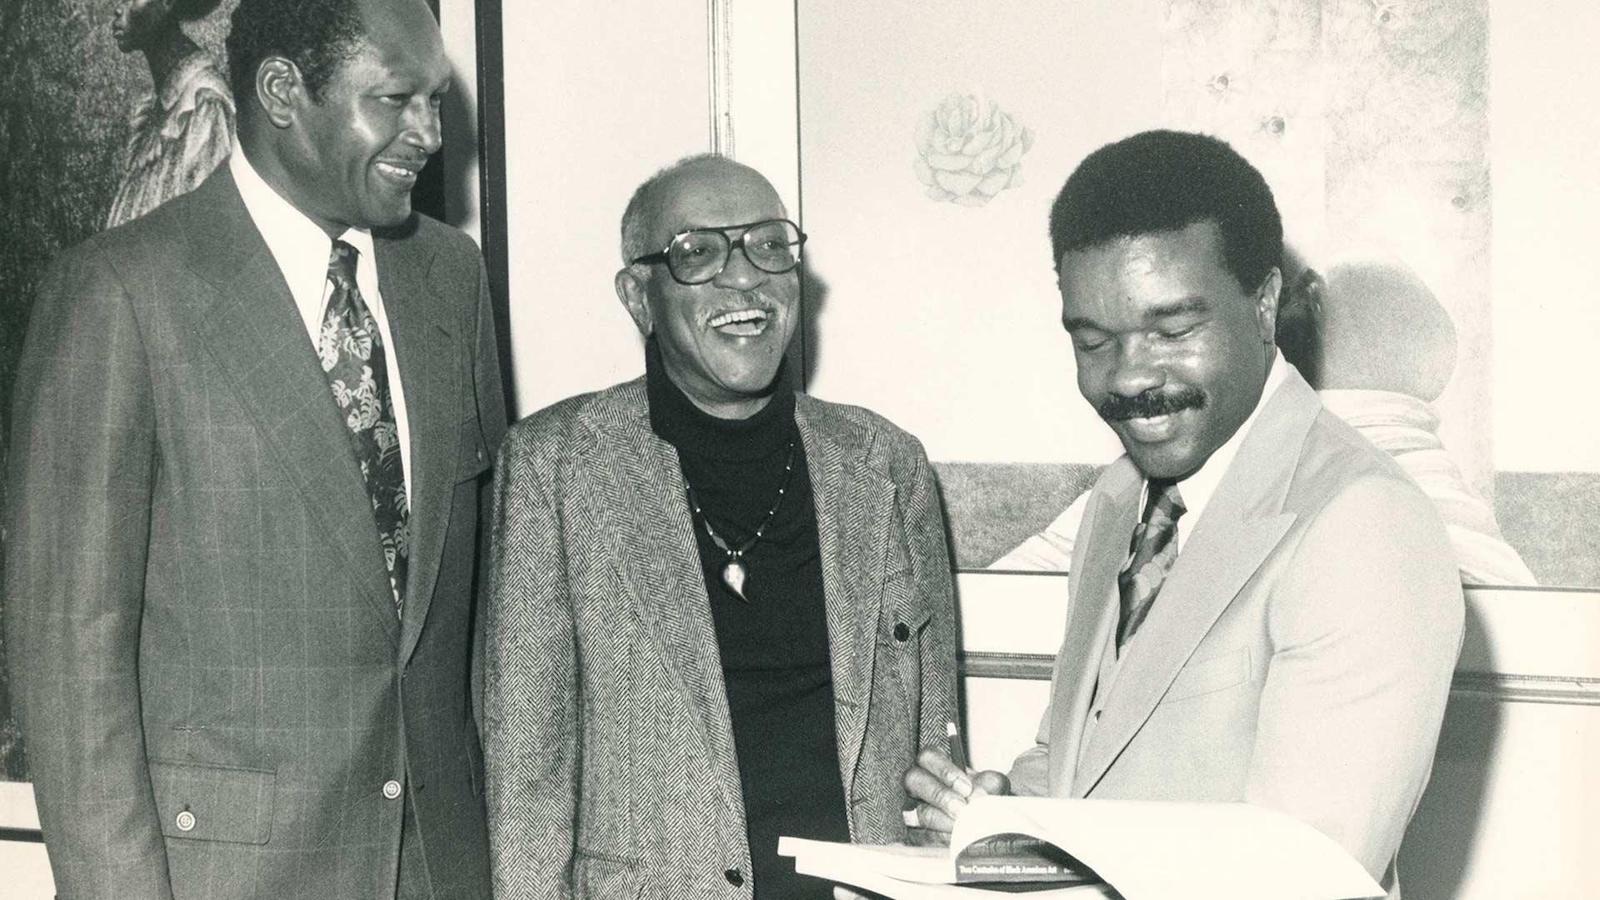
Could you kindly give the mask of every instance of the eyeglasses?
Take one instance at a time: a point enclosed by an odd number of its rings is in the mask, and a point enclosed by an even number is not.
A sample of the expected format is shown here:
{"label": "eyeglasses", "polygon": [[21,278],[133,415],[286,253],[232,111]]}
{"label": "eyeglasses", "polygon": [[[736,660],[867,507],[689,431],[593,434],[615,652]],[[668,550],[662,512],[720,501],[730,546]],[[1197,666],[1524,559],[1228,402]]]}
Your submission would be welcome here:
{"label": "eyeglasses", "polygon": [[[773,219],[748,224],[690,230],[676,235],[664,250],[634,258],[629,264],[649,264],[665,262],[673,278],[681,284],[692,286],[709,282],[723,271],[736,247],[755,268],[773,275],[791,271],[799,265],[801,248],[807,237],[794,222],[784,219]],[[740,230],[744,232],[737,238],[728,237],[727,232]]]}

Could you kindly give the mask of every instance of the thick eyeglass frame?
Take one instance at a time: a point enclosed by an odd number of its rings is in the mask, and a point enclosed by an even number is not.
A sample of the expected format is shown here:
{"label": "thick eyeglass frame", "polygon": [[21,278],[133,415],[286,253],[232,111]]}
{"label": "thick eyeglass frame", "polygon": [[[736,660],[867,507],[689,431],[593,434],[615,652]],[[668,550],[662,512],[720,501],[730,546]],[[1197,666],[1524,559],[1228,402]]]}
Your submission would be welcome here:
{"label": "thick eyeglass frame", "polygon": [[[782,274],[792,271],[800,265],[801,253],[798,248],[802,248],[808,237],[795,222],[786,218],[771,218],[748,223],[706,228],[689,229],[674,235],[662,250],[634,258],[629,265],[665,263],[674,280],[685,286],[695,286],[712,281],[724,271],[735,250],[742,252],[753,267],[769,274]],[[699,233],[711,234],[727,245],[721,264],[703,278],[692,280],[684,278],[672,264],[670,254],[671,248],[688,235]],[[796,248],[792,264],[779,268],[767,268],[751,256],[745,246],[745,239],[755,228],[774,223],[784,223],[791,227],[798,237],[790,246]],[[736,238],[729,238],[725,232],[741,229],[741,234]]]}

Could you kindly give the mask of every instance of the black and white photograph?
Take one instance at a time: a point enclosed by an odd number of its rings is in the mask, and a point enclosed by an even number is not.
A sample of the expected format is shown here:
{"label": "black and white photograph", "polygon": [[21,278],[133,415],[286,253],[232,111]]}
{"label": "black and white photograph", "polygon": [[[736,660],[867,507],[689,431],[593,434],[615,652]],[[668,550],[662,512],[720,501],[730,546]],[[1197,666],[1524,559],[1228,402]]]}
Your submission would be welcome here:
{"label": "black and white photograph", "polygon": [[1599,895],[1600,621],[1600,427],[1584,412],[1600,313],[1581,286],[1600,220],[1590,144],[1600,132],[1600,9],[1576,0],[882,0],[512,3],[501,0],[6,0],[0,10],[0,895],[34,898],[922,898],[1014,891],[1111,900],[1246,897],[1577,900]]}

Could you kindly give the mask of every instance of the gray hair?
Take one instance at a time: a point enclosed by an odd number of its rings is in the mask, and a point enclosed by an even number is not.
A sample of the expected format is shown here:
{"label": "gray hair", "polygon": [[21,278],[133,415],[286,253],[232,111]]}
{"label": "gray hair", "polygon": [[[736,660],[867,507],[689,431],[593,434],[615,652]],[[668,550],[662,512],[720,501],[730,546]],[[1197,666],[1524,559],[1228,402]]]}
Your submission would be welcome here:
{"label": "gray hair", "polygon": [[715,153],[708,152],[686,156],[659,170],[642,183],[634,192],[625,209],[621,222],[621,248],[623,265],[627,265],[634,259],[662,249],[648,245],[650,220],[658,203],[656,195],[661,184],[685,168],[715,160],[734,162],[731,158]]}

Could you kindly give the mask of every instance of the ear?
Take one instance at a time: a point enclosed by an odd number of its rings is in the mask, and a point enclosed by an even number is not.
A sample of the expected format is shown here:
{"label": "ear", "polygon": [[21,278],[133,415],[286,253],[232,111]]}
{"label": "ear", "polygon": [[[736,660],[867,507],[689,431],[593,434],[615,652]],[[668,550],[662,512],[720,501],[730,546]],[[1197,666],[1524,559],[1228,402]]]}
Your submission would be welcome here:
{"label": "ear", "polygon": [[1259,332],[1263,341],[1269,344],[1273,343],[1275,338],[1276,324],[1282,286],[1282,276],[1279,268],[1273,266],[1264,280],[1256,301],[1256,315]]}
{"label": "ear", "polygon": [[297,66],[289,60],[282,57],[272,56],[263,60],[256,70],[256,97],[268,121],[278,128],[287,128],[295,121],[299,107],[310,99]]}
{"label": "ear", "polygon": [[647,337],[653,332],[653,321],[648,302],[646,283],[631,267],[624,267],[617,272],[613,282],[617,295],[641,334]]}

